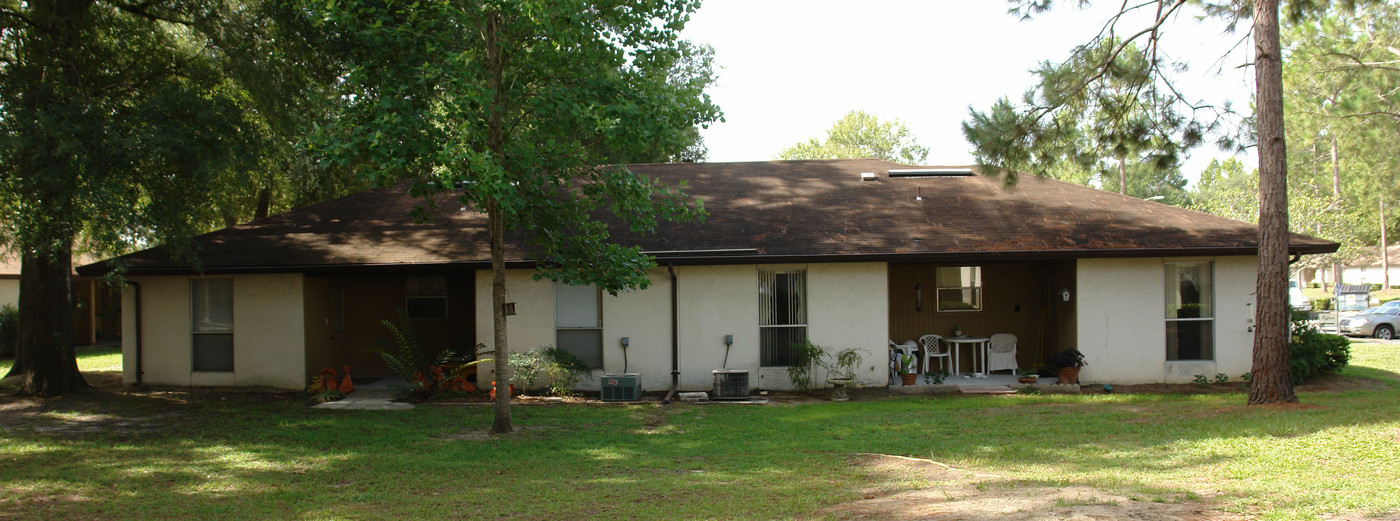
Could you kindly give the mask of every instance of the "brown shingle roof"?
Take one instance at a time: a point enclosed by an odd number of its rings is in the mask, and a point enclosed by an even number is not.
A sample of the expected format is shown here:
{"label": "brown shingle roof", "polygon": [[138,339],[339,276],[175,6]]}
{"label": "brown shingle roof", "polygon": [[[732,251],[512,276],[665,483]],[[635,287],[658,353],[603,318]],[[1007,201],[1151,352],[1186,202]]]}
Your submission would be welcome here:
{"label": "brown shingle roof", "polygon": [[[688,180],[687,193],[702,198],[709,217],[702,223],[661,224],[656,235],[640,238],[613,222],[614,237],[674,261],[696,263],[873,260],[941,261],[1076,257],[1253,254],[1258,241],[1254,225],[1053,180],[1025,177],[1016,188],[1004,191],[997,182],[978,176],[913,178],[890,178],[887,171],[911,167],[877,160],[832,160],[631,165],[632,170],[673,186]],[[371,190],[197,237],[200,257],[207,271],[312,271],[353,267],[483,265],[489,261],[484,215],[447,203],[429,224],[415,225],[409,211],[419,202],[399,187]],[[133,274],[185,270],[158,248],[126,256]],[[1335,252],[1338,243],[1293,234],[1290,249],[1297,253]],[[530,258],[517,231],[508,244],[507,259],[523,262]],[[877,173],[877,181],[862,181],[861,172]],[[100,264],[83,268],[84,273],[102,271]]]}

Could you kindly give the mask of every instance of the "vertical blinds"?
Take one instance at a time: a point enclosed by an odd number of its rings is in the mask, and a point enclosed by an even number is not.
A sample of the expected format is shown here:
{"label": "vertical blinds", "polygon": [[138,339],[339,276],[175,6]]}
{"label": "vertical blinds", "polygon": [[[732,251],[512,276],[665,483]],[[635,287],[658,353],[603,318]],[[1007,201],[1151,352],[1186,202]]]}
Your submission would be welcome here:
{"label": "vertical blinds", "polygon": [[805,270],[791,270],[775,271],[761,270],[759,274],[760,296],[760,326],[789,326],[806,325],[807,321],[805,305],[806,299]]}

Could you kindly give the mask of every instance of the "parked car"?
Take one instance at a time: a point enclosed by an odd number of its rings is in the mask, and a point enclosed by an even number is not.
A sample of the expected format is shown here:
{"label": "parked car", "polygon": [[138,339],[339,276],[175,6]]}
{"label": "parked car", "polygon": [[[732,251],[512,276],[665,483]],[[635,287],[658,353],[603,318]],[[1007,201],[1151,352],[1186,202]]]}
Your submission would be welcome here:
{"label": "parked car", "polygon": [[1312,311],[1313,307],[1310,299],[1303,294],[1296,280],[1289,280],[1289,302],[1291,307],[1296,310],[1303,311]]}
{"label": "parked car", "polygon": [[1388,340],[1396,338],[1396,332],[1400,330],[1400,301],[1392,301],[1375,308],[1368,309],[1357,315],[1340,319],[1339,329],[1342,334],[1350,336],[1373,336],[1380,339]]}

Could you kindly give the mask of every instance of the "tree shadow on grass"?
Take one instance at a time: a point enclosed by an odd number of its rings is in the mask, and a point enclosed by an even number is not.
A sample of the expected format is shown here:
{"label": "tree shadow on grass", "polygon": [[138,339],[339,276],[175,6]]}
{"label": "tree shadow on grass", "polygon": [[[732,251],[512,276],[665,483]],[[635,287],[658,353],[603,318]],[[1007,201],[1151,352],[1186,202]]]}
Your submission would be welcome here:
{"label": "tree shadow on grass", "polygon": [[[986,486],[1030,487],[1061,482],[1136,493],[1169,501],[1188,500],[1202,488],[1240,491],[1236,481],[1253,482],[1260,494],[1293,494],[1288,485],[1270,484],[1263,474],[1276,465],[1285,480],[1295,469],[1281,458],[1295,457],[1323,480],[1346,469],[1380,480],[1391,478],[1356,440],[1400,423],[1400,394],[1390,388],[1380,391],[1307,393],[1302,408],[1247,408],[1242,395],[1113,395],[947,398],[907,397],[773,407],[699,406],[517,407],[514,414],[524,433],[505,437],[464,437],[452,435],[488,429],[491,411],[483,407],[421,406],[411,411],[329,411],[313,409],[297,394],[237,394],[172,390],[126,393],[108,388],[45,402],[40,409],[1,418],[29,417],[29,423],[0,419],[0,517],[188,518],[349,517],[492,517],[550,519],[609,516],[686,518],[713,517],[738,504],[745,517],[797,517],[860,498],[864,489],[918,486],[853,465],[852,453],[888,454],[930,459],[1004,477]],[[14,411],[20,398],[7,396],[0,403]],[[1371,492],[1353,481],[1354,495]]]}

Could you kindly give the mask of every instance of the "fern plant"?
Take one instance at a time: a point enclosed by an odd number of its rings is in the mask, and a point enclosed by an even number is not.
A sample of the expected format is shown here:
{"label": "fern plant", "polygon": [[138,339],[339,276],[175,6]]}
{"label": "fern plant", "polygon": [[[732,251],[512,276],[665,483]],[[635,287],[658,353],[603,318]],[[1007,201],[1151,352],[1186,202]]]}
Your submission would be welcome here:
{"label": "fern plant", "polygon": [[420,399],[430,397],[446,390],[449,382],[458,378],[454,373],[460,368],[467,364],[466,360],[451,349],[445,349],[436,354],[431,360],[422,357],[423,349],[411,319],[404,308],[397,308],[397,321],[381,320],[381,324],[387,328],[394,340],[393,346],[380,348],[377,352],[395,374],[407,381],[407,385],[400,385],[395,388],[406,396]]}

